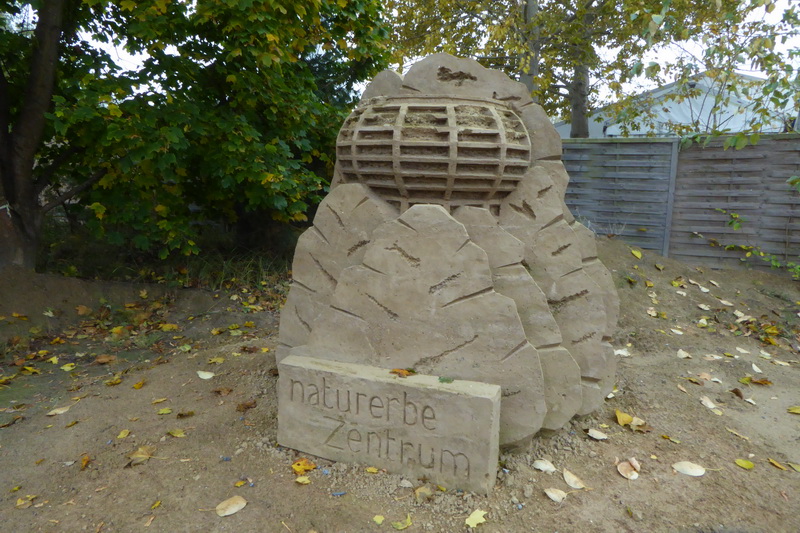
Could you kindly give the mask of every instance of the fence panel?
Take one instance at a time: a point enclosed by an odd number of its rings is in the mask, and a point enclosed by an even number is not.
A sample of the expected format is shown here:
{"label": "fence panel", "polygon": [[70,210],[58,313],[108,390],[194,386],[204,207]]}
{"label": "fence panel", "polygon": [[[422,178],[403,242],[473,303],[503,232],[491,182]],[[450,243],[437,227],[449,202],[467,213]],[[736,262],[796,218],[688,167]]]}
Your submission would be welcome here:
{"label": "fence panel", "polygon": [[[800,194],[785,182],[790,176],[800,174],[800,135],[776,135],[762,137],[758,144],[738,150],[723,150],[724,139],[718,139],[706,146],[695,145],[680,152],[679,156],[670,244],[671,256],[684,261],[699,262],[716,267],[735,267],[742,264],[743,252],[723,249],[725,244],[755,246],[784,260],[796,260],[800,252]],[[742,218],[741,229],[736,230],[729,225],[730,214],[720,213],[719,208]],[[753,258],[746,262],[755,267],[769,267],[763,261]]]}
{"label": "fence panel", "polygon": [[564,139],[563,162],[570,176],[570,183],[565,196],[565,201],[576,218],[598,234],[613,234],[621,236],[630,243],[666,254],[670,243],[668,232],[670,214],[670,192],[674,184],[675,170],[674,155],[677,151],[677,140],[669,139]]}
{"label": "fence panel", "polygon": [[[616,234],[633,244],[691,263],[707,264],[713,267],[742,267],[743,252],[723,249],[726,244],[755,246],[784,260],[797,261],[800,251],[800,194],[785,182],[789,177],[800,174],[800,134],[764,135],[757,145],[738,150],[723,150],[724,139],[715,140],[706,146],[697,145],[678,151],[678,139],[564,139],[563,161],[571,177],[565,200],[576,218],[599,234]],[[730,213],[736,213],[743,221],[738,231],[729,225]],[[756,259],[749,259],[747,265],[768,268],[768,264]]]}

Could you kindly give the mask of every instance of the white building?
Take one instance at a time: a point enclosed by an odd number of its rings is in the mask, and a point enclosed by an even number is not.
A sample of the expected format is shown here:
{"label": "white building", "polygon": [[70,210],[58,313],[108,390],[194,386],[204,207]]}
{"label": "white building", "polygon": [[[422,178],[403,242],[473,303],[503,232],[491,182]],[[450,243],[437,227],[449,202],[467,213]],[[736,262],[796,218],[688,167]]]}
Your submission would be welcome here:
{"label": "white building", "polygon": [[[638,137],[647,136],[668,137],[691,132],[706,133],[716,130],[734,133],[746,130],[754,117],[753,105],[761,95],[763,79],[736,73],[729,74],[736,77],[735,91],[725,88],[731,86],[724,83],[719,74],[713,75],[708,72],[696,75],[687,85],[672,83],[634,97],[633,101],[644,111],[629,124],[626,132],[613,106],[602,107],[589,114],[589,138],[618,137]],[[761,133],[785,133],[787,124],[794,124],[798,117],[796,109],[780,111],[776,109],[762,126]],[[570,138],[570,122],[562,121],[554,124],[562,138]],[[715,109],[715,100],[721,101]]]}

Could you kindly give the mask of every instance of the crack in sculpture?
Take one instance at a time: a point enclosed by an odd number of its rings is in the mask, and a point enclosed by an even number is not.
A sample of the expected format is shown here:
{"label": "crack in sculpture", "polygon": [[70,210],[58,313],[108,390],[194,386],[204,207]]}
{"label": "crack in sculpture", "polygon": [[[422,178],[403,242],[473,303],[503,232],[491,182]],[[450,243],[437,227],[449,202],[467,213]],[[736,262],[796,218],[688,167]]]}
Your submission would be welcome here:
{"label": "crack in sculpture", "polygon": [[561,246],[551,253],[552,257],[558,255],[562,253],[571,246],[571,243],[568,243]]}
{"label": "crack in sculpture", "polygon": [[399,315],[380,302],[370,294],[365,293],[368,298],[380,308],[389,316],[391,320],[395,320],[396,321],[399,317]]}
{"label": "crack in sculpture", "polygon": [[329,273],[324,267],[313,255],[309,253],[309,255],[312,259],[320,271],[324,273],[325,275],[334,286],[336,286],[338,282],[336,278]]}
{"label": "crack in sculpture", "polygon": [[579,344],[588,340],[592,338],[596,335],[596,332],[588,332],[579,338],[571,341],[573,345]]}
{"label": "crack in sculpture", "polygon": [[333,305],[330,305],[330,309],[331,308],[346,315],[353,317],[362,321],[365,321],[362,317],[352,312]]}
{"label": "crack in sculpture", "polygon": [[443,309],[452,305],[462,303],[468,300],[475,298],[480,297],[489,293],[494,292],[494,288],[490,286],[486,288],[464,296],[455,299],[441,306]]}
{"label": "crack in sculpture", "polygon": [[526,339],[500,359],[501,362],[503,362],[510,358],[520,351],[528,345],[528,343],[527,339]]}
{"label": "crack in sculpture", "polygon": [[523,201],[521,206],[516,205],[512,203],[509,203],[509,206],[516,212],[534,220],[536,219],[536,215],[534,211],[530,205],[527,201]]}
{"label": "crack in sculpture", "polygon": [[356,251],[366,245],[371,241],[368,240],[362,240],[360,241],[349,248],[347,254],[348,257],[352,256]]}
{"label": "crack in sculpture", "polygon": [[312,329],[311,327],[301,316],[297,307],[296,306],[294,310],[297,318],[300,323],[301,323],[310,333]]}
{"label": "crack in sculpture", "polygon": [[396,244],[391,247],[384,248],[388,251],[393,251],[397,252],[413,267],[419,267],[421,260],[409,254],[404,250]]}
{"label": "crack in sculpture", "polygon": [[293,285],[295,285],[303,289],[315,294],[317,291],[304,284],[298,280],[294,279],[296,280],[293,280]]}
{"label": "crack in sculpture", "polygon": [[429,294],[434,294],[438,292],[443,289],[446,285],[455,280],[459,278],[462,274],[460,271],[459,273],[453,274],[449,276],[437,284],[434,285],[429,288]]}
{"label": "crack in sculpture", "polygon": [[315,226],[312,226],[312,230],[327,244],[331,244],[330,243],[326,236],[322,233],[320,229]]}
{"label": "crack in sculpture", "polygon": [[472,338],[453,348],[444,351],[436,355],[424,357],[419,360],[416,365],[418,371],[427,367],[436,365],[443,358],[473,343],[478,339],[478,335],[474,334]]}
{"label": "crack in sculpture", "polygon": [[553,186],[551,185],[541,189],[538,193],[536,198],[541,199],[551,190]]}
{"label": "crack in sculpture", "polygon": [[589,293],[588,289],[584,289],[578,292],[560,299],[548,299],[548,303],[553,311],[555,312],[559,309],[566,304],[571,302],[577,299],[587,295]]}
{"label": "crack in sculpture", "polygon": [[338,225],[342,228],[344,229],[345,225],[342,220],[338,213],[329,205],[327,205],[328,210],[332,213],[336,220]]}

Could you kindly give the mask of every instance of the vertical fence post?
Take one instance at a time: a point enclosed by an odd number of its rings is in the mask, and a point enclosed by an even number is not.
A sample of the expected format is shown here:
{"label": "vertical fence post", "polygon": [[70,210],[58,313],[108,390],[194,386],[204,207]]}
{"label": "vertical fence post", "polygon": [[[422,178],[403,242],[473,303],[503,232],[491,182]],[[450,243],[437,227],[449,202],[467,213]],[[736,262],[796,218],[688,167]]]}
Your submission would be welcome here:
{"label": "vertical fence post", "polygon": [[674,204],[675,189],[679,155],[679,139],[674,139],[672,143],[669,184],[666,211],[666,215],[664,225],[664,234],[661,255],[668,258],[672,227],[672,223]]}

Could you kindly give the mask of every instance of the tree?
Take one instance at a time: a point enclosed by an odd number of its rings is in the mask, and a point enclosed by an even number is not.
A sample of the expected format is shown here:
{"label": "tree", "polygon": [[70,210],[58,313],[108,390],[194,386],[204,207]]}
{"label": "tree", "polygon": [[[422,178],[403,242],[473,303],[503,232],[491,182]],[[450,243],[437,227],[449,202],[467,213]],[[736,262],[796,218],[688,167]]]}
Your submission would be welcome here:
{"label": "tree", "polygon": [[[97,232],[117,244],[129,242],[139,249],[159,248],[160,255],[196,252],[197,220],[233,219],[242,211],[260,209],[282,220],[300,220],[323,184],[339,123],[355,98],[353,86],[385,66],[387,32],[378,0],[312,0],[283,4],[277,0],[259,0],[176,2],[156,0],[110,2],[99,0],[49,0],[45,2],[1,2],[8,30],[0,34],[0,179],[11,222],[13,252],[0,261],[33,268],[45,214],[59,206],[86,205],[93,214],[87,222]],[[140,69],[124,71],[101,44],[120,46],[143,58]]]}
{"label": "tree", "polygon": [[572,126],[571,137],[588,137],[588,112],[598,100],[598,89],[604,86],[616,95],[621,95],[625,82],[643,73],[641,59],[647,51],[669,43],[688,42],[722,26],[739,24],[771,0],[698,2],[686,0],[499,0],[470,2],[447,0],[431,3],[414,0],[392,0],[388,7],[397,14],[395,21],[395,59],[401,66],[414,57],[440,51],[476,58],[487,66],[498,67],[527,84],[534,98],[542,104],[550,115],[570,119]]}
{"label": "tree", "polygon": [[[738,148],[757,143],[762,129],[775,129],[776,123],[785,131],[798,131],[798,114],[800,106],[800,7],[795,3],[786,3],[782,11],[776,11],[777,3],[771,0],[757,0],[736,8],[736,12],[721,13],[708,27],[706,33],[672,46],[671,61],[651,61],[646,66],[640,61],[633,68],[634,74],[641,74],[658,86],[674,80],[675,88],[666,98],[666,102],[697,103],[696,108],[683,107],[691,112],[692,124],[665,124],[675,133],[686,136],[690,140],[729,134],[724,146]],[[620,100],[611,109],[621,113],[623,125],[653,118],[654,105],[662,105],[638,94]],[[732,110],[745,125],[732,129],[729,124]],[[736,73],[749,70],[757,73],[757,77]]]}

